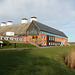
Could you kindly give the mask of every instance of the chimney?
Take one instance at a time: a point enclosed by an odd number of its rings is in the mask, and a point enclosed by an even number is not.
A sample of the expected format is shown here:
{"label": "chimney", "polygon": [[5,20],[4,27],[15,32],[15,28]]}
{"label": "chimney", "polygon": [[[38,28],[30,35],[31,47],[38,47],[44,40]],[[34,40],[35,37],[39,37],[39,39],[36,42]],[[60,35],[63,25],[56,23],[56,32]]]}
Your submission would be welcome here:
{"label": "chimney", "polygon": [[28,23],[28,19],[26,18],[22,18],[22,23]]}
{"label": "chimney", "polygon": [[1,26],[6,26],[6,22],[1,22]]}
{"label": "chimney", "polygon": [[7,21],[7,26],[10,25],[12,25],[12,21]]}
{"label": "chimney", "polygon": [[34,21],[32,20],[37,21],[37,17],[33,16],[32,18],[31,16],[30,22]]}

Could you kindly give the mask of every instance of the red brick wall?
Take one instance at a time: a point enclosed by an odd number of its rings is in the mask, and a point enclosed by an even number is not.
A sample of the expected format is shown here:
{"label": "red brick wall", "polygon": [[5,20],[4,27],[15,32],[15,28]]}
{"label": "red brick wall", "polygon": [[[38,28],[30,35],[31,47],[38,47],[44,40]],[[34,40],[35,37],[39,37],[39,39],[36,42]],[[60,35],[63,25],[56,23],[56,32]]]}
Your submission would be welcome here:
{"label": "red brick wall", "polygon": [[55,42],[60,42],[65,41],[65,45],[68,45],[68,38],[65,38],[55,37]]}
{"label": "red brick wall", "polygon": [[31,36],[27,36],[27,39],[26,40],[30,42],[31,42]]}
{"label": "red brick wall", "polygon": [[[38,40],[37,40],[40,45],[41,43],[41,46],[43,42],[43,45],[48,45],[47,44],[47,35],[46,34],[40,34],[38,35],[33,35],[27,36],[27,40],[26,38],[27,41],[32,41],[32,36],[38,36]],[[43,39],[42,40],[42,35],[43,35]],[[45,38],[46,35],[46,40]]]}
{"label": "red brick wall", "polygon": [[[47,46],[47,35],[46,34],[41,34],[39,35],[40,39],[38,39],[42,42],[40,42],[42,46],[42,43],[46,43]],[[65,41],[65,45],[68,45],[68,38],[55,37],[55,42],[60,42]],[[46,40],[45,41],[44,36],[46,36]],[[43,35],[43,39],[42,40],[42,35]]]}
{"label": "red brick wall", "polygon": [[[32,36],[38,36],[38,40],[39,44],[44,45],[47,45],[47,35],[46,34],[41,34],[41,33],[38,35],[30,35],[26,37],[26,36],[23,37],[27,39],[25,40],[29,42],[30,41],[32,41]],[[65,40],[65,45],[68,45],[68,38],[55,37],[55,42],[61,42]],[[43,39],[42,40],[42,35],[43,35]],[[46,39],[44,38],[46,35]],[[42,43],[43,43],[44,44],[42,44]]]}
{"label": "red brick wall", "polygon": [[[47,45],[47,35],[46,34],[39,34],[39,37],[40,39],[38,39],[38,41],[41,41],[40,43],[41,43],[41,45]],[[42,36],[43,36],[43,39],[42,39]],[[45,36],[46,36],[46,39],[45,39]],[[43,44],[42,44],[43,43]]]}

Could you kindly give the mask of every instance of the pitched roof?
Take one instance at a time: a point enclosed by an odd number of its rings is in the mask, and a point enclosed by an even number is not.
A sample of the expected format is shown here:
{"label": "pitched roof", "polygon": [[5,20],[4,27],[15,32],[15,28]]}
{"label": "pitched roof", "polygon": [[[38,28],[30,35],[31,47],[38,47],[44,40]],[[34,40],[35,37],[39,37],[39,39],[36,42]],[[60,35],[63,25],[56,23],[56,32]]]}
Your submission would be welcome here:
{"label": "pitched roof", "polygon": [[33,23],[39,27],[40,31],[44,31],[47,32],[61,36],[66,37],[67,37],[63,32],[53,28],[43,24],[36,21],[33,21]]}
{"label": "pitched roof", "polygon": [[22,35],[24,34],[25,36],[27,28],[29,27],[30,23],[25,23],[27,24],[20,24],[14,25],[4,26],[0,27],[0,34],[5,35],[6,35],[6,32],[14,32],[15,34]]}
{"label": "pitched roof", "polygon": [[[13,32],[18,35],[25,35],[26,33],[26,31],[30,25],[30,23],[25,23],[27,24],[19,24],[15,25],[5,26],[0,27],[0,34],[5,35],[6,35],[6,32]],[[43,24],[36,21],[31,22],[33,23],[38,27],[40,31],[44,31],[47,32],[58,35],[65,37],[68,37],[61,31],[57,30],[53,28]]]}

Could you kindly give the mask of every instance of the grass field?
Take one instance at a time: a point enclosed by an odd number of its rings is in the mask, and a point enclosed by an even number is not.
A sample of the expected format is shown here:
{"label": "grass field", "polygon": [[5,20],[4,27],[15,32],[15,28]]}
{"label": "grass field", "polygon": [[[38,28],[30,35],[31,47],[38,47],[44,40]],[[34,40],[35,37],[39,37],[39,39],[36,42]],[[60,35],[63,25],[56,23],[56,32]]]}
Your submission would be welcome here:
{"label": "grass field", "polygon": [[58,47],[42,48],[33,49],[23,50],[10,50],[4,51],[0,50],[0,75],[75,75],[75,71],[70,69],[69,68],[65,66],[64,62],[64,58],[72,48],[75,48],[75,46],[65,46],[63,47]]}

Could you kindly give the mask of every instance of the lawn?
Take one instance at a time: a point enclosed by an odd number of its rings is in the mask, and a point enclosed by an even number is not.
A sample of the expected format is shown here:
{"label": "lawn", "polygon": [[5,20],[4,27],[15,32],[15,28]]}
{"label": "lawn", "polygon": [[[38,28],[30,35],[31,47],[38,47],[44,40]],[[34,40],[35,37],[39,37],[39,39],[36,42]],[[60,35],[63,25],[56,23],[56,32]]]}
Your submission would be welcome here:
{"label": "lawn", "polygon": [[10,50],[4,51],[0,50],[0,75],[75,75],[75,71],[70,69],[64,65],[64,56],[66,56],[70,50],[71,48],[75,48],[75,46],[66,46],[64,47],[57,47],[43,48],[31,49],[27,50],[29,49],[25,50]]}

